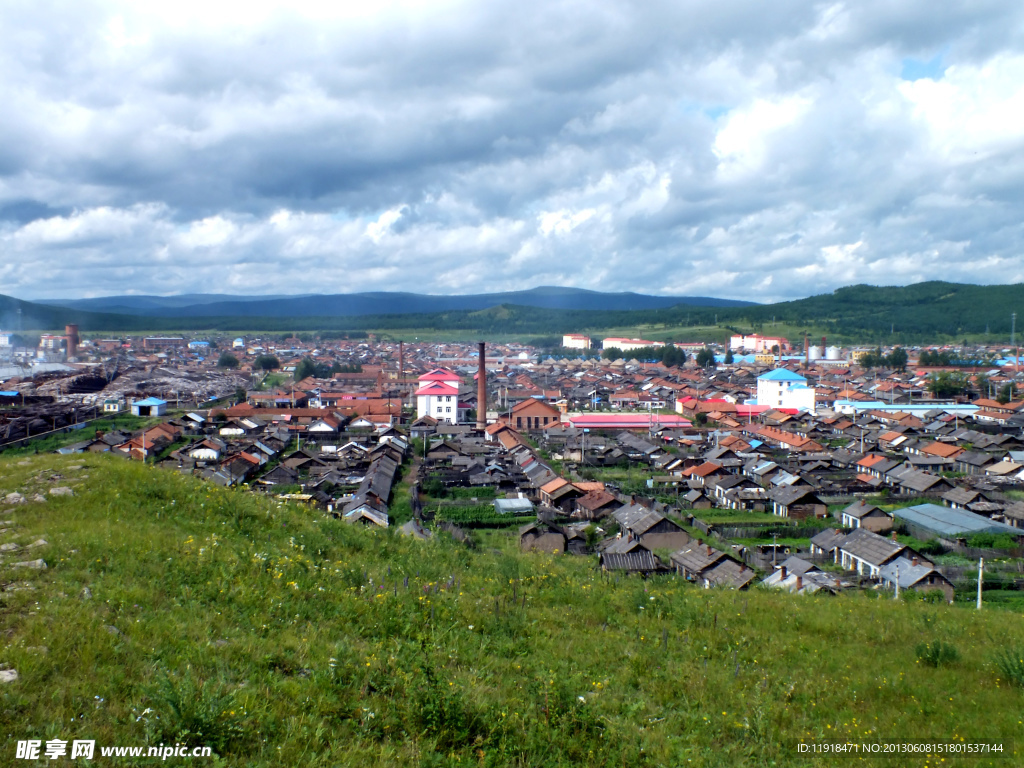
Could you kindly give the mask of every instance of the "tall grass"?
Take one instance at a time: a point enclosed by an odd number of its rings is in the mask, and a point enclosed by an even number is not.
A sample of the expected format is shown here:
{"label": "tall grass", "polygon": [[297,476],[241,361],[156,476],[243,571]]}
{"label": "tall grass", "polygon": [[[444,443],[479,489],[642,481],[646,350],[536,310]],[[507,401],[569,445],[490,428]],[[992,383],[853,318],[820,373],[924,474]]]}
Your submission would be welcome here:
{"label": "tall grass", "polygon": [[[45,537],[48,570],[25,576],[0,563],[0,584],[30,582],[35,590],[2,592],[0,662],[19,670],[19,680],[0,686],[0,714],[10,738],[90,738],[107,745],[186,739],[209,744],[229,766],[446,765],[579,766],[687,765],[706,766],[832,765],[825,757],[800,758],[793,745],[800,739],[1006,737],[1020,733],[1020,694],[990,661],[1024,626],[1019,614],[844,595],[836,598],[700,590],[669,575],[645,580],[601,574],[593,558],[517,552],[517,536],[486,531],[487,546],[473,552],[442,537],[421,543],[389,531],[361,529],[297,505],[102,456],[43,457],[24,465],[0,459],[0,493],[45,491],[54,472],[77,493],[0,512],[19,526],[10,536],[20,544]],[[933,636],[961,648],[960,662],[932,667],[916,663],[916,645]],[[14,763],[12,741],[0,753]]]}

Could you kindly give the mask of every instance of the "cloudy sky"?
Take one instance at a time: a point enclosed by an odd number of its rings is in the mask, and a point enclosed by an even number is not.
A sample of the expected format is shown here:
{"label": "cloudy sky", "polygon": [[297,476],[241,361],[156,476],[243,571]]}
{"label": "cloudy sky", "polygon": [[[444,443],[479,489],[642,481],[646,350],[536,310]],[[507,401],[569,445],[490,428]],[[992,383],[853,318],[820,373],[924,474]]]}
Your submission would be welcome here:
{"label": "cloudy sky", "polygon": [[804,296],[855,283],[904,284],[930,279],[991,283],[1024,282],[1024,5],[1006,0],[860,0],[849,2],[694,0],[521,0],[517,2],[289,2],[185,0],[155,3],[19,1],[0,5],[0,293],[29,299],[141,293],[326,293],[374,290],[468,293],[552,285],[769,301]]}

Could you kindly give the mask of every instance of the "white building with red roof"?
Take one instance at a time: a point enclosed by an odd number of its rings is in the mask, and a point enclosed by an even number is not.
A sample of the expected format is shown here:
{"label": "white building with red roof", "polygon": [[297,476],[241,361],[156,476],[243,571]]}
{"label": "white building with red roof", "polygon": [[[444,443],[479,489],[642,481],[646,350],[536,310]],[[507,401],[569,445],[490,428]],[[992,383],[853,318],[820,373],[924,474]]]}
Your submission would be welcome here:
{"label": "white building with red roof", "polygon": [[438,368],[418,377],[419,387],[415,393],[417,404],[417,418],[428,416],[447,423],[455,424],[459,422],[459,404],[458,400],[460,381],[459,376],[455,373],[446,369]]}

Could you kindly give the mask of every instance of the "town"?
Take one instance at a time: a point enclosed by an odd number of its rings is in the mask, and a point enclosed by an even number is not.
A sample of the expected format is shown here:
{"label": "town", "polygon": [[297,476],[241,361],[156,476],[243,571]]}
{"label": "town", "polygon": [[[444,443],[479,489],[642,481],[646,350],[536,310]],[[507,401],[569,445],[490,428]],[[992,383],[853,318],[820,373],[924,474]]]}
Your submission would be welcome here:
{"label": "town", "polygon": [[[307,505],[312,512],[427,539],[441,531],[471,545],[495,536],[518,536],[518,548],[592,558],[604,572],[675,575],[704,587],[745,589],[759,583],[796,593],[887,590],[950,602],[977,586],[977,559],[984,558],[990,598],[1015,603],[1024,554],[1024,399],[1018,399],[1019,367],[1012,347],[850,348],[757,335],[734,335],[727,344],[672,344],[630,338],[566,335],[555,352],[515,343],[403,343],[360,334],[217,338],[158,337],[84,338],[71,326],[27,348],[17,334],[0,333],[6,379],[0,386],[0,444],[5,450],[104,453]],[[15,492],[0,502],[28,503]]]}

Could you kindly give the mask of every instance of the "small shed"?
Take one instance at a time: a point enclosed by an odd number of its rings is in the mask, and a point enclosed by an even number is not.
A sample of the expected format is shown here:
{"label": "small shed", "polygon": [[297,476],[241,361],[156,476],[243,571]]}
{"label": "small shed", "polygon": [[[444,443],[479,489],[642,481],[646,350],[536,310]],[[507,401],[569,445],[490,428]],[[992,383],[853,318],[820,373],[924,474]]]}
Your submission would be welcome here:
{"label": "small shed", "polygon": [[149,397],[141,400],[134,401],[131,406],[132,415],[144,417],[162,416],[166,411],[168,402],[154,397]]}

